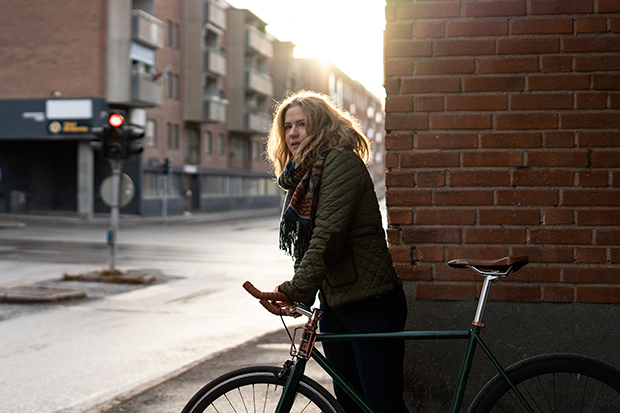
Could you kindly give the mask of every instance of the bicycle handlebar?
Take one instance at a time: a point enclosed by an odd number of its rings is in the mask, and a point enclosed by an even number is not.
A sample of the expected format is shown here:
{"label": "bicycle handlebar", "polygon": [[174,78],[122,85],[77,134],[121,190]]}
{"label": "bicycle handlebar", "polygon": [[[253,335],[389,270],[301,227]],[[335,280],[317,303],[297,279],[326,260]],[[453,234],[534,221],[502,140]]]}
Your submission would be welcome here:
{"label": "bicycle handlebar", "polygon": [[296,317],[306,314],[285,294],[277,291],[269,292],[265,292],[258,289],[249,281],[243,283],[243,287],[249,294],[258,299],[261,305],[271,313],[277,315],[284,315]]}

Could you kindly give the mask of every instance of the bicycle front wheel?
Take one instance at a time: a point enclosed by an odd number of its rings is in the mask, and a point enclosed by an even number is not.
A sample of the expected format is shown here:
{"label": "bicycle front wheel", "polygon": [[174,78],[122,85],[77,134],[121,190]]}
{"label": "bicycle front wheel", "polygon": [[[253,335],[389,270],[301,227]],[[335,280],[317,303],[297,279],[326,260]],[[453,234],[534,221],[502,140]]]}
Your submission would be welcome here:
{"label": "bicycle front wheel", "polygon": [[[510,367],[506,371],[511,380],[526,400],[534,412],[560,412],[564,413],[593,412],[609,413],[620,412],[620,370],[608,364],[589,357],[571,354],[550,354],[530,358],[519,362]],[[498,374],[479,392],[469,409],[469,413],[508,412],[523,412],[527,411],[506,381]]]}
{"label": "bicycle front wheel", "polygon": [[[278,377],[281,368],[261,366],[241,369],[229,373],[222,376],[203,387],[188,403],[181,413],[210,413],[255,412],[274,413],[287,379]],[[297,391],[291,413],[312,413],[316,412],[337,413],[345,413],[330,393],[312,379],[302,375]]]}

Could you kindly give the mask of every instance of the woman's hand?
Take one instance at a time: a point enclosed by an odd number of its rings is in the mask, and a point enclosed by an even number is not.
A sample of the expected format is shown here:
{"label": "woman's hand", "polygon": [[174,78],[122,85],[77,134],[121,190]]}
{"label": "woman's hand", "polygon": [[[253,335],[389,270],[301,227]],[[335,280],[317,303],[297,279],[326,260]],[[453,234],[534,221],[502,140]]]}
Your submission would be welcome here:
{"label": "woman's hand", "polygon": [[263,292],[257,289],[248,281],[246,281],[243,286],[252,296],[259,299],[259,301],[263,307],[273,314],[278,315],[283,315],[295,317],[296,318],[301,314],[293,313],[289,308],[295,306],[295,303],[285,294],[279,291],[279,286],[276,286],[275,290],[271,293]]}

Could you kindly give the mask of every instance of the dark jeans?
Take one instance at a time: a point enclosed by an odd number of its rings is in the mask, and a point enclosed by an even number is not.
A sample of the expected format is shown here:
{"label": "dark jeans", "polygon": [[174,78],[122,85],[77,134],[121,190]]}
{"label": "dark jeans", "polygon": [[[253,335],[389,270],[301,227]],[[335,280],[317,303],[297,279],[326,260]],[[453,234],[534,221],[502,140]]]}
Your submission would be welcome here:
{"label": "dark jeans", "polygon": [[[382,413],[395,413],[408,412],[403,400],[403,380],[404,341],[400,340],[393,341],[381,340],[380,341],[324,342],[323,347],[327,359],[346,377],[349,382],[362,392],[373,407]],[[358,333],[393,332],[403,330],[407,315],[406,300],[403,289],[399,288],[390,294],[334,308],[321,304],[323,314],[320,323],[320,332],[339,333],[343,332]],[[337,399],[347,413],[363,412],[338,385],[334,384]]]}

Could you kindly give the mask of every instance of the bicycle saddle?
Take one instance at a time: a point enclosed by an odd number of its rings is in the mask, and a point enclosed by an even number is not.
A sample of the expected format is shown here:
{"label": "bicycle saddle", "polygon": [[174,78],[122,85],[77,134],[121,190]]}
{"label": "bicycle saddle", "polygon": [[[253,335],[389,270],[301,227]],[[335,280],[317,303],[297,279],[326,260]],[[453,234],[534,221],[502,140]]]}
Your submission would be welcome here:
{"label": "bicycle saddle", "polygon": [[462,258],[460,259],[449,260],[448,265],[455,268],[461,268],[474,267],[480,269],[488,270],[507,271],[511,266],[513,272],[528,264],[529,261],[527,256],[509,257],[511,256],[495,260],[483,260]]}

